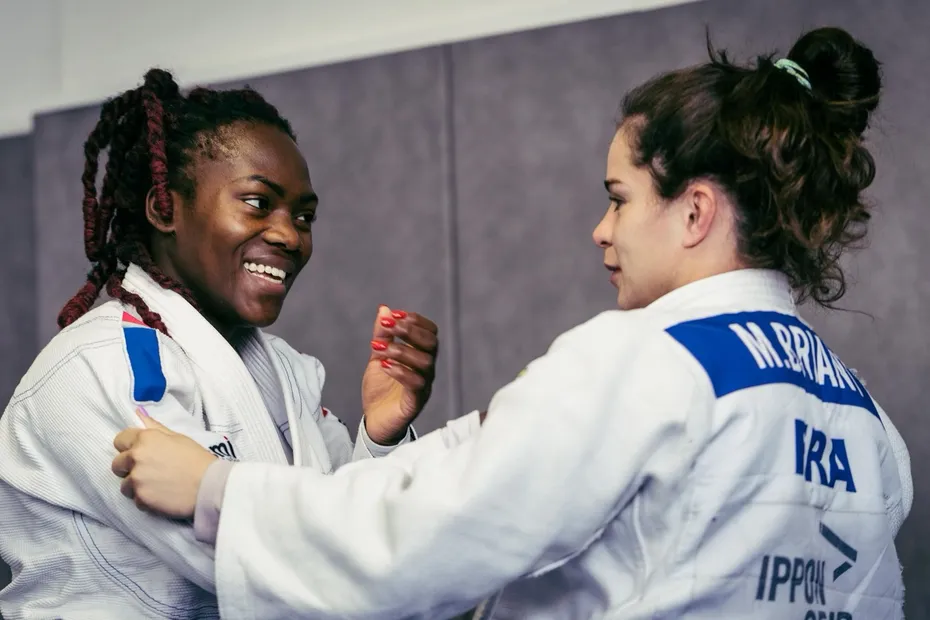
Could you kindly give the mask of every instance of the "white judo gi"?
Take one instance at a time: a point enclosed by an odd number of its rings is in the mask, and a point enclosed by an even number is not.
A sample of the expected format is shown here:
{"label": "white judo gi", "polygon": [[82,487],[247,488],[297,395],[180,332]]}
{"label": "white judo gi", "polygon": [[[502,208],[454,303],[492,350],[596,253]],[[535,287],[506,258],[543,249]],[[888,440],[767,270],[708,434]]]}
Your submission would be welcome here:
{"label": "white judo gi", "polygon": [[139,294],[167,325],[171,338],[141,324],[131,308],[114,301],[103,304],[57,335],[40,354],[19,385],[0,422],[0,556],[13,568],[13,582],[0,593],[0,612],[6,620],[64,618],[68,619],[215,618],[219,616],[215,593],[213,548],[196,541],[190,524],[147,515],[119,493],[119,482],[110,471],[114,436],[125,427],[141,424],[134,411],[140,403],[154,419],[191,437],[224,459],[298,465],[326,475],[349,461],[388,452],[369,441],[362,427],[355,447],[344,425],[320,403],[325,371],[318,360],[295,351],[282,340],[255,330],[235,350],[180,296],[157,285],[140,269],[131,265],[124,282],[125,289]]}
{"label": "white judo gi", "polygon": [[233,464],[226,484],[217,542],[217,590],[224,619],[442,619],[460,613],[500,590],[500,598],[488,617],[513,619],[666,618],[836,620],[902,618],[903,587],[894,539],[913,502],[909,457],[900,435],[861,383],[798,315],[785,277],[772,271],[744,270],[706,279],[675,290],[641,311],[608,311],[565,333],[517,379],[496,393],[480,431],[473,414],[452,424],[460,433],[431,434],[381,460],[352,463],[331,475],[253,464]]}

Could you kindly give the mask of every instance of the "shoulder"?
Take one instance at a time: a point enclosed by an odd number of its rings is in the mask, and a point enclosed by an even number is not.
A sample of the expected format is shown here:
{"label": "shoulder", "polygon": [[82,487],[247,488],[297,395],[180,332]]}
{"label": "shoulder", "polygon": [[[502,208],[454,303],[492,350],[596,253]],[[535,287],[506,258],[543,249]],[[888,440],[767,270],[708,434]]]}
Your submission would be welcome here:
{"label": "shoulder", "polygon": [[111,301],[94,308],[72,324],[61,331],[53,337],[39,355],[55,355],[62,351],[74,348],[84,348],[97,345],[120,338],[123,311],[122,306],[119,302]]}
{"label": "shoulder", "polygon": [[508,403],[524,408],[570,412],[567,423],[577,426],[587,425],[590,432],[597,424],[607,435],[622,427],[628,428],[623,433],[627,436],[634,432],[644,437],[650,433],[660,434],[673,427],[684,428],[694,437],[705,437],[715,399],[706,379],[688,356],[666,332],[662,321],[648,311],[617,311],[601,313],[558,336],[546,354],[530,363],[522,375],[495,395],[491,407]]}
{"label": "shoulder", "polygon": [[5,425],[18,428],[17,435],[51,438],[79,420],[81,434],[91,433],[97,422],[92,421],[105,416],[109,408],[109,393],[127,382],[121,368],[124,364],[123,343],[121,332],[121,309],[119,303],[109,302],[94,309],[60,332],[42,349],[18,385],[2,417]]}
{"label": "shoulder", "polygon": [[121,315],[122,311],[120,304],[113,302],[108,302],[90,311],[74,323],[55,335],[39,353],[14,393],[14,401],[28,396],[47,382],[65,374],[73,376],[81,373],[81,369],[86,369],[88,363],[93,366],[118,357],[122,349]]}
{"label": "shoulder", "polygon": [[692,317],[678,313],[660,313],[647,309],[628,311],[614,310],[603,312],[558,337],[547,355],[532,364],[537,364],[549,357],[549,381],[561,384],[564,377],[580,390],[593,390],[604,402],[623,403],[618,407],[627,412],[644,410],[657,421],[689,420],[703,429],[713,409],[716,397],[707,373],[688,350],[672,334],[674,326]]}
{"label": "shoulder", "polygon": [[750,388],[775,385],[785,385],[799,388],[820,401],[864,408],[879,418],[875,403],[855,375],[808,325],[798,315],[765,310],[729,312],[690,318],[669,325],[666,330],[670,337],[695,360],[712,384],[715,394],[719,398]]}
{"label": "shoulder", "polygon": [[535,363],[544,360],[549,364],[556,364],[564,368],[564,372],[582,372],[594,382],[600,377],[605,382],[618,388],[647,388],[652,385],[665,385],[673,383],[682,391],[688,384],[706,382],[687,354],[667,333],[668,319],[645,310],[624,311],[610,310],[601,313],[562,334],[555,339],[546,355]]}
{"label": "shoulder", "polygon": [[631,311],[609,310],[600,313],[580,324],[560,334],[552,343],[552,349],[563,347],[594,348],[609,348],[631,343],[645,336],[638,328],[645,324],[640,311]]}
{"label": "shoulder", "polygon": [[[185,355],[174,341],[155,330],[144,325],[138,318],[127,312],[119,302],[111,301],[99,306],[59,333],[42,349],[17,387],[10,405],[40,396],[88,400],[98,393],[103,394],[107,388],[120,389],[131,384],[130,392],[134,399],[140,402],[155,400],[155,390],[163,393],[167,375],[180,377],[191,376],[191,369]],[[104,389],[94,390],[91,386],[97,386]]]}
{"label": "shoulder", "polygon": [[646,310],[623,311],[619,310],[608,310],[565,332],[555,339],[549,352],[565,349],[572,349],[581,354],[602,358],[616,358],[625,360],[640,359],[654,353],[674,359],[683,357],[681,349],[675,345],[674,339],[670,338],[668,329],[674,318],[653,314]]}

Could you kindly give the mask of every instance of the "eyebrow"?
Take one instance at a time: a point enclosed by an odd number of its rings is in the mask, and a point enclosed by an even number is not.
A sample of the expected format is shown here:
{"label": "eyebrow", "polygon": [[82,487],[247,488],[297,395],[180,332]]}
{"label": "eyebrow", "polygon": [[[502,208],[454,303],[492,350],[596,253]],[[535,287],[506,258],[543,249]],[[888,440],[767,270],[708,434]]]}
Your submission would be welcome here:
{"label": "eyebrow", "polygon": [[[286,195],[286,191],[282,185],[273,181],[262,175],[256,175],[251,175],[239,180],[247,180],[260,182],[269,188],[277,195],[282,198]],[[307,204],[315,202],[319,202],[319,196],[314,192],[302,194],[298,201],[302,204]]]}
{"label": "eyebrow", "polygon": [[618,184],[622,185],[622,181],[613,178],[609,178],[604,181],[604,186],[608,193],[613,193],[611,186]]}

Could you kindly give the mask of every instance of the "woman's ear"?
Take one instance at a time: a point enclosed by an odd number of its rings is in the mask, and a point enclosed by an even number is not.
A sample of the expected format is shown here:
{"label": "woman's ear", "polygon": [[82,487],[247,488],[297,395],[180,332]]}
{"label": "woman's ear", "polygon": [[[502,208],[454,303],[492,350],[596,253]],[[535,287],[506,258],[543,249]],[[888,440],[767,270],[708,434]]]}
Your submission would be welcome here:
{"label": "woman's ear", "polygon": [[[146,218],[151,225],[158,231],[165,234],[171,234],[175,232],[175,216],[178,211],[178,208],[172,208],[168,218],[163,215],[158,208],[154,185],[149,190],[146,196],[145,203],[145,212]],[[180,198],[173,190],[170,194],[172,201],[172,206],[176,207],[179,203]]]}
{"label": "woman's ear", "polygon": [[685,234],[684,243],[687,248],[694,247],[703,241],[710,232],[715,219],[718,215],[720,194],[712,184],[702,181],[697,181],[692,183],[686,191],[682,215],[685,219]]}

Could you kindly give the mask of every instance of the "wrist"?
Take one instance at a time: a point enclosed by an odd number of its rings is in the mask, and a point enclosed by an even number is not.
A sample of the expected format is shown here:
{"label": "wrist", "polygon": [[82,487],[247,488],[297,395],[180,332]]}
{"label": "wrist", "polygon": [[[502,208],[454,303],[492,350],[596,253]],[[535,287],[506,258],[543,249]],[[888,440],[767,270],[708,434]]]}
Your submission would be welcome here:
{"label": "wrist", "polygon": [[216,456],[211,453],[209,458],[205,458],[199,469],[200,473],[197,479],[197,485],[198,489],[203,483],[208,471],[215,462],[223,460]]}
{"label": "wrist", "polygon": [[389,447],[399,444],[409,434],[409,425],[405,425],[398,433],[391,434],[389,430],[383,431],[377,429],[373,429],[369,426],[367,418],[364,421],[366,433],[371,441],[380,446]]}
{"label": "wrist", "polygon": [[195,538],[200,541],[208,544],[215,545],[227,480],[234,465],[234,462],[216,459],[206,470],[200,482],[193,517],[193,527]]}

